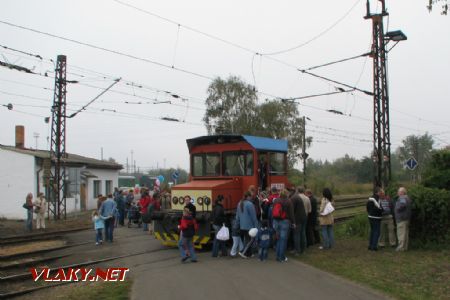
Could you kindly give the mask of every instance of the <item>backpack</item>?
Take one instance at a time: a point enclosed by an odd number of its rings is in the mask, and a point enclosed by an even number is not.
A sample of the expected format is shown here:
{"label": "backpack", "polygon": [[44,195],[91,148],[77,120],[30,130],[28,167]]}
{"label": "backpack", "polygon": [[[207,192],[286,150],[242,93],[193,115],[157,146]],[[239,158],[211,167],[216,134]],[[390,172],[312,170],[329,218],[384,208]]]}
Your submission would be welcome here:
{"label": "backpack", "polygon": [[279,200],[274,203],[272,211],[272,217],[275,219],[286,219],[286,211],[284,207],[285,206],[284,204],[285,200]]}

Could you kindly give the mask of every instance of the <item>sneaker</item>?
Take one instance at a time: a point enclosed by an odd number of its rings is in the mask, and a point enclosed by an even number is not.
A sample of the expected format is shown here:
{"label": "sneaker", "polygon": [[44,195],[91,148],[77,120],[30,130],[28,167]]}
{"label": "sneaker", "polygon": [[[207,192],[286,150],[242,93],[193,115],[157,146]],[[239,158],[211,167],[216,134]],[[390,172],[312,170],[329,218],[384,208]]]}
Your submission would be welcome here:
{"label": "sneaker", "polygon": [[195,260],[191,260],[192,263],[197,263],[199,261]]}
{"label": "sneaker", "polygon": [[287,262],[288,260],[288,258],[286,256],[283,261],[282,259],[282,262]]}
{"label": "sneaker", "polygon": [[103,242],[103,240],[100,240],[100,244],[104,243]]}
{"label": "sneaker", "polygon": [[322,250],[325,248],[322,246],[321,246],[317,249]]}
{"label": "sneaker", "polygon": [[184,262],[189,259],[189,256],[186,256],[182,258],[181,261],[182,262]]}
{"label": "sneaker", "polygon": [[249,258],[246,256],[241,252],[237,253],[239,254],[239,256],[245,259]]}
{"label": "sneaker", "polygon": [[97,241],[96,243],[97,247],[99,244]]}

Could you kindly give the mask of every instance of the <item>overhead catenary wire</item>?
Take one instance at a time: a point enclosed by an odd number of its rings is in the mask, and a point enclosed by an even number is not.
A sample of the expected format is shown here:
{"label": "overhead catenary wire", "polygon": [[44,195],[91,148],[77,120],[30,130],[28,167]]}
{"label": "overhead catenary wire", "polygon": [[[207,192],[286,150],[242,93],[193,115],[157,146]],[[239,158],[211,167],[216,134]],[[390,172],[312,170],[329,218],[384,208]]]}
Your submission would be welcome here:
{"label": "overhead catenary wire", "polygon": [[135,55],[130,54],[116,50],[109,49],[104,47],[95,45],[90,43],[80,41],[73,39],[50,33],[35,29],[20,25],[15,24],[1,20],[0,19],[0,23],[13,27],[36,33],[54,38],[60,39],[69,42],[81,45],[110,53],[125,57],[144,62],[156,65],[161,67],[170,69],[195,76],[204,79],[213,80],[212,76],[205,75],[192,71],[175,67],[159,62],[146,58],[139,57]]}

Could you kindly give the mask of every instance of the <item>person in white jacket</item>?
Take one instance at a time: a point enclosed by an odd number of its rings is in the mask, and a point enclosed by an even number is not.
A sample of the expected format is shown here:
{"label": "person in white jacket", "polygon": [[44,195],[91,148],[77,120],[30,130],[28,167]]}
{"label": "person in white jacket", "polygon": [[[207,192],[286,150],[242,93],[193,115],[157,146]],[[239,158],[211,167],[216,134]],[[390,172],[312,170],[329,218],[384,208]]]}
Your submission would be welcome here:
{"label": "person in white jacket", "polygon": [[36,215],[36,228],[39,229],[41,228],[44,229],[46,228],[45,221],[45,213],[47,209],[47,202],[45,198],[43,192],[39,193],[34,205],[35,206],[34,211]]}

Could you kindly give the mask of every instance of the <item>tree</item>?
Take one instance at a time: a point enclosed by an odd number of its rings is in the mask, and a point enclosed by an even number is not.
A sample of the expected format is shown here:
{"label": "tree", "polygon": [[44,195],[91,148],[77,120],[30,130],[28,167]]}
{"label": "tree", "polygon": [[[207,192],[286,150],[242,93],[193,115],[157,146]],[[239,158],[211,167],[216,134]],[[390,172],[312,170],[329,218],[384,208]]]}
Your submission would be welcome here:
{"label": "tree", "polygon": [[450,149],[444,149],[442,150],[434,151],[432,155],[431,161],[427,169],[424,173],[424,177],[423,184],[427,187],[450,190]]}
{"label": "tree", "polygon": [[273,100],[258,104],[256,91],[254,87],[246,83],[237,77],[232,76],[225,80],[217,77],[210,85],[207,90],[208,94],[206,101],[207,109],[203,120],[209,134],[227,133],[236,134],[246,134],[288,140],[289,149],[288,158],[289,166],[292,168],[298,159],[298,153],[304,142],[309,146],[313,140],[310,136],[303,141],[303,132],[304,126],[303,119],[299,117],[299,113],[296,104],[291,102],[282,102]]}
{"label": "tree", "polygon": [[414,182],[421,181],[422,173],[426,168],[430,161],[431,157],[433,144],[434,142],[432,136],[427,133],[423,135],[412,135],[408,136],[402,141],[403,145],[398,148],[399,157],[401,161],[406,162],[409,158],[414,157],[418,163],[417,167],[412,173],[412,178]]}
{"label": "tree", "polygon": [[442,4],[442,8],[441,15],[447,15],[448,11],[448,0],[429,0],[429,5],[427,7],[430,13],[432,11],[433,7],[434,6],[438,4]]}
{"label": "tree", "polygon": [[230,76],[226,81],[219,77],[214,80],[209,86],[207,91],[208,95],[206,102],[207,109],[203,120],[209,134],[219,133],[227,133],[252,134],[254,125],[256,118],[257,96],[254,87],[244,82],[239,78],[235,76]]}

